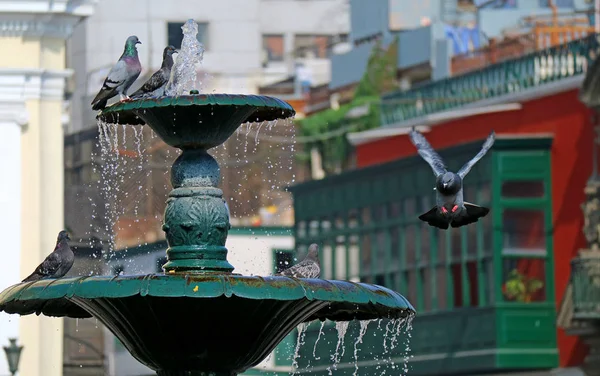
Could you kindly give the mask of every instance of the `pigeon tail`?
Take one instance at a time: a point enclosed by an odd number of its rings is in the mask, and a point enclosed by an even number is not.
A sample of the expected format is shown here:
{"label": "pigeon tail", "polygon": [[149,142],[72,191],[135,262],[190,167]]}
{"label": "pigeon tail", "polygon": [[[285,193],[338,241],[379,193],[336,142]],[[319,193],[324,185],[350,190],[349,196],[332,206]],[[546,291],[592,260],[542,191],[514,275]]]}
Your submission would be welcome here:
{"label": "pigeon tail", "polygon": [[30,275],[21,281],[24,282],[31,282],[40,280],[44,277],[36,272],[38,271],[36,270]]}
{"label": "pigeon tail", "polygon": [[[96,111],[102,110],[106,107],[108,100],[108,98],[99,98],[103,92],[100,92],[96,97],[92,103],[92,109]],[[107,97],[109,97],[109,95],[104,95]]]}
{"label": "pigeon tail", "polygon": [[428,223],[430,226],[446,230],[449,228],[449,224],[447,219],[446,219],[440,214],[437,205],[427,212],[419,216],[418,218],[423,221]]}

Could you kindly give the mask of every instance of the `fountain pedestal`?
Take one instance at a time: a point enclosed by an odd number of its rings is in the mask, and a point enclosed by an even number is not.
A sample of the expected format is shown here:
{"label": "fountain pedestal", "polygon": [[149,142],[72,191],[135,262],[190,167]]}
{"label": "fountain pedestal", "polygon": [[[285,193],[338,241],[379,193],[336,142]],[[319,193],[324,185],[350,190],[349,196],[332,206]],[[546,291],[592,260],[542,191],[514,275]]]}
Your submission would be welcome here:
{"label": "fountain pedestal", "polygon": [[220,170],[216,160],[203,149],[185,149],[173,165],[171,179],[174,190],[170,192],[165,213],[163,226],[169,246],[167,252],[168,262],[162,267],[167,273],[200,271],[209,272],[231,272],[234,268],[227,260],[227,251],[225,244],[230,226],[228,209],[222,197],[222,192],[217,186],[220,179]]}

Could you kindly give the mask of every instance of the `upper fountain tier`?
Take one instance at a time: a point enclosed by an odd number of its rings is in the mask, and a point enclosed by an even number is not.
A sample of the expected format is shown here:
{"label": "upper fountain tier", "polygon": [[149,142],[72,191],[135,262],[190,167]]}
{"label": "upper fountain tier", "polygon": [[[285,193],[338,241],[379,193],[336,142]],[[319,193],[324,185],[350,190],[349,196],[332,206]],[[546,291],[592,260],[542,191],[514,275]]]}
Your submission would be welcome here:
{"label": "upper fountain tier", "polygon": [[202,149],[206,150],[220,145],[225,142],[242,123],[269,121],[291,117],[295,115],[294,109],[286,102],[273,97],[252,95],[204,94],[142,99],[118,103],[107,108],[98,115],[98,119],[107,123],[138,125],[146,124],[152,128],[162,140],[171,146],[183,149]]}

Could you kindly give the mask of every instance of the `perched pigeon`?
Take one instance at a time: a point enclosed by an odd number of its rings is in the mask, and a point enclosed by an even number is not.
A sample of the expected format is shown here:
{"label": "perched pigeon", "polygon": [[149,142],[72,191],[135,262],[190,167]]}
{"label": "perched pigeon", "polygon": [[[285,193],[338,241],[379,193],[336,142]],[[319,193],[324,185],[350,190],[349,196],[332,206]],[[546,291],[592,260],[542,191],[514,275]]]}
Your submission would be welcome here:
{"label": "perched pigeon", "polygon": [[144,85],[131,95],[131,98],[154,97],[159,97],[164,95],[166,84],[168,83],[173,65],[173,59],[172,55],[177,52],[176,48],[172,46],[167,46],[163,52],[163,59],[161,68],[152,75],[144,84]]}
{"label": "perched pigeon", "polygon": [[279,275],[298,278],[319,278],[320,274],[320,267],[318,251],[318,244],[311,244],[308,249],[308,253],[305,259],[297,264],[277,274]]}
{"label": "perched pigeon", "polygon": [[59,278],[64,276],[72,268],[74,261],[74,254],[67,241],[71,239],[66,231],[60,231],[58,235],[57,242],[54,251],[46,257],[46,259],[36,268],[34,272],[21,282],[25,282],[36,281],[45,278]]}
{"label": "perched pigeon", "polygon": [[462,181],[471,169],[486,153],[492,146],[495,140],[495,135],[494,131],[491,132],[478,154],[468,162],[456,173],[447,171],[446,167],[442,159],[435,151],[428,142],[425,137],[413,128],[409,134],[411,141],[416,147],[420,156],[430,165],[436,177],[436,206],[426,213],[422,214],[419,219],[426,222],[430,225],[442,229],[448,229],[449,225],[456,228],[476,222],[482,217],[486,216],[490,212],[488,208],[482,207],[463,201],[463,186]]}
{"label": "perched pigeon", "polygon": [[93,110],[101,110],[105,108],[108,100],[119,94],[122,102],[125,99],[130,99],[127,95],[127,91],[141,73],[141,65],[138,57],[137,44],[141,44],[137,36],[129,36],[125,44],[124,51],[119,60],[112,68],[108,74],[101,89],[91,103]]}

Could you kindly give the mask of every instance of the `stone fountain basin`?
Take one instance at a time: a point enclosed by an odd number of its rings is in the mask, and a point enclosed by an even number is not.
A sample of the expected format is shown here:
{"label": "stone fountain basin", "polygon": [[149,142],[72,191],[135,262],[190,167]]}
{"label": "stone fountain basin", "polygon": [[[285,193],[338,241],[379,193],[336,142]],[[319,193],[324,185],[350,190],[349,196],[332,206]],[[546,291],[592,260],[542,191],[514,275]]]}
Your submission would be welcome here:
{"label": "stone fountain basin", "polygon": [[34,313],[49,316],[80,318],[95,317],[108,327],[120,340],[137,360],[154,370],[202,369],[224,374],[239,373],[260,363],[276,346],[279,342],[299,324],[317,319],[341,321],[387,318],[396,319],[414,314],[414,309],[408,301],[398,293],[380,286],[336,280],[300,279],[279,276],[273,277],[245,276],[234,274],[208,274],[196,275],[174,274],[149,274],[145,275],[112,277],[104,276],[52,279],[14,285],[0,293],[0,311],[25,315]]}
{"label": "stone fountain basin", "polygon": [[201,149],[206,150],[220,145],[225,142],[242,123],[269,121],[291,117],[295,115],[294,109],[286,102],[274,97],[253,95],[213,94],[198,94],[172,97],[149,98],[117,103],[105,109],[98,115],[98,119],[110,124],[148,125],[155,131],[164,142],[171,146],[182,149]]}

